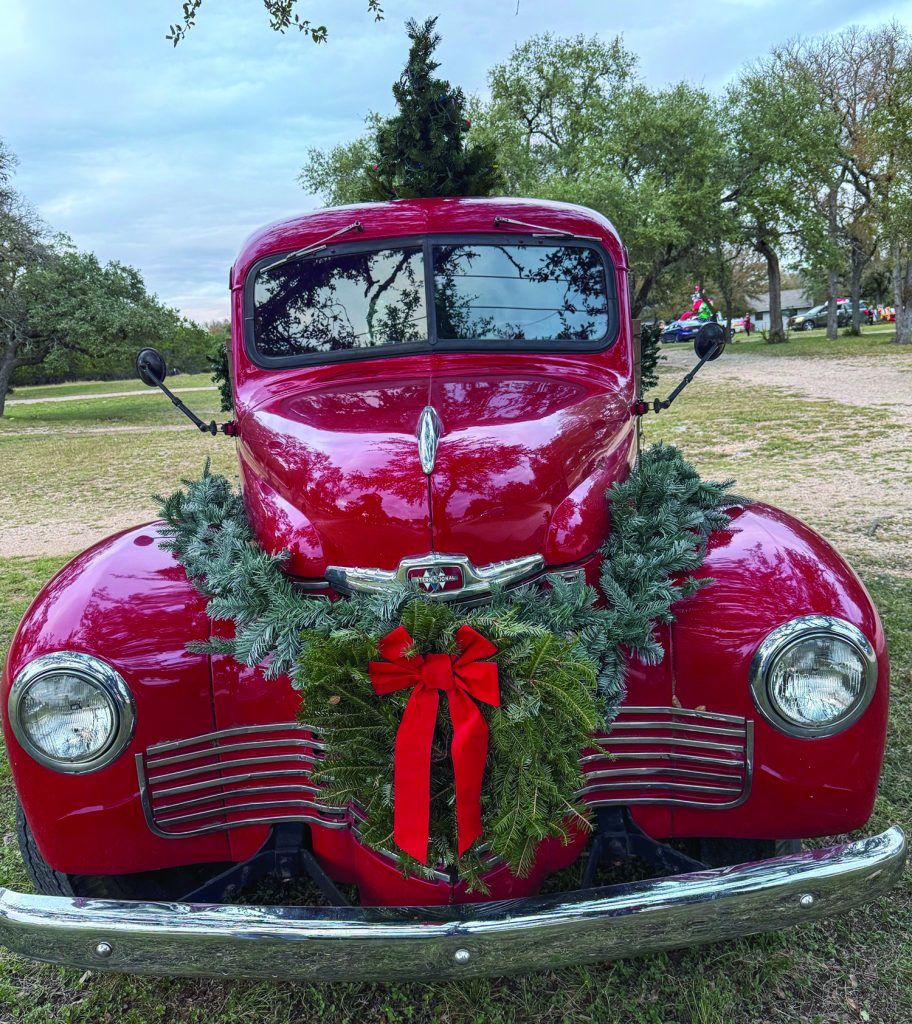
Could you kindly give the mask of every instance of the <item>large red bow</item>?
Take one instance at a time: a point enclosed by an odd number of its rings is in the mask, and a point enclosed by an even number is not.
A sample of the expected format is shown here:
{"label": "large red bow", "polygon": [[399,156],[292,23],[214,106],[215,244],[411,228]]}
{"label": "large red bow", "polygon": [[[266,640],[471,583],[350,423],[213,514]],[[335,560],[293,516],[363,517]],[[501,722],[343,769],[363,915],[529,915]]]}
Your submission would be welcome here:
{"label": "large red bow", "polygon": [[500,706],[497,664],[480,660],[495,655],[496,646],[468,625],[457,630],[456,641],[462,653],[457,656],[438,654],[405,656],[413,641],[405,627],[399,626],[380,641],[379,652],[386,661],[369,663],[371,681],[376,694],[382,695],[412,687],[396,737],[394,764],[394,838],[397,845],[422,863],[426,863],[429,834],[431,749],[441,689],[447,693],[453,729],[452,754],[456,792],[458,851],[460,857],[482,833],[480,797],[488,746],[488,726],[475,700]]}

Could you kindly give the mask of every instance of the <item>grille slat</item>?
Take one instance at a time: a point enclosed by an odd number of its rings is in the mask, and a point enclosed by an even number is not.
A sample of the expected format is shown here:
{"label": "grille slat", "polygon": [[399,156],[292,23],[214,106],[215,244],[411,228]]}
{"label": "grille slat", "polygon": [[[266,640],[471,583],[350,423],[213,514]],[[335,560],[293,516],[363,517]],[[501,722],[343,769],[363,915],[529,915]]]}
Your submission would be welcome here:
{"label": "grille slat", "polygon": [[[235,783],[244,783],[267,778],[285,779],[297,777],[306,780],[311,778],[311,769],[285,769],[283,770],[266,770],[230,775],[230,782]],[[224,778],[220,777],[215,779],[193,782],[178,786],[162,788],[156,788],[153,799],[220,787],[224,785]],[[319,786],[308,781],[301,781],[296,784],[297,788],[314,792],[319,792]]]}
{"label": "grille slat", "polygon": [[622,708],[608,735],[595,739],[602,752],[586,755],[580,760],[586,782],[580,794],[590,806],[657,804],[723,809],[736,806],[746,800],[750,790],[753,754],[753,722],[735,716],[678,708],[628,707]]}
{"label": "grille slat", "polygon": [[[256,810],[266,810],[270,811],[277,808],[293,808],[326,812],[330,810],[317,802],[302,800],[275,800],[273,801],[253,801],[237,804],[227,804],[223,807],[174,816],[159,817],[159,823],[164,826],[193,821],[199,821],[223,815],[227,812],[244,812]],[[334,816],[344,816],[345,812],[341,809],[332,809]]]}
{"label": "grille slat", "polygon": [[[320,801],[321,786],[310,778],[326,747],[311,727],[294,723],[280,724],[242,727],[156,744],[135,758],[143,806],[149,828],[159,836],[181,837],[283,821],[297,821],[329,827],[357,829],[358,810],[342,809]],[[591,748],[579,759],[586,782],[579,795],[591,806],[658,804],[720,809],[736,806],[747,798],[750,790],[753,754],[753,723],[737,716],[672,707],[625,706],[607,736],[594,737]]]}
{"label": "grille slat", "polygon": [[149,776],[149,782],[158,783],[183,778],[187,778],[218,771],[223,768],[234,767],[247,767],[259,764],[265,764],[274,765],[280,763],[315,765],[317,758],[303,755],[280,755],[219,761],[214,761],[205,765],[185,769],[160,775]]}
{"label": "grille slat", "polygon": [[[688,722],[677,722],[674,727],[676,732],[683,732],[696,733],[709,732],[718,736],[730,736],[743,737],[743,729],[719,726],[714,723],[708,724],[699,724]],[[612,732],[629,730],[642,732],[668,728],[668,723],[660,721],[643,721],[629,722],[620,719],[612,725]]]}
{"label": "grille slat", "polygon": [[[251,741],[211,747],[198,751],[185,752],[166,757],[156,757],[152,759],[147,759],[147,768],[156,769],[168,765],[185,762],[207,756],[221,756],[225,754],[249,750],[263,750],[264,744],[259,741]],[[303,739],[288,739],[276,744],[276,746],[298,748],[314,749],[316,754],[316,749],[312,741]]]}

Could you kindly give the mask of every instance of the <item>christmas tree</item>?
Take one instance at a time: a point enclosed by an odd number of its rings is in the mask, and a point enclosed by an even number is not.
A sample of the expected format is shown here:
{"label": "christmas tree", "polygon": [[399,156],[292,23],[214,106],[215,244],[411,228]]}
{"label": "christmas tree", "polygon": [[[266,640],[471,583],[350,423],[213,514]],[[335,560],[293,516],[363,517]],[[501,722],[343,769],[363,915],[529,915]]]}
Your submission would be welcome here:
{"label": "christmas tree", "polygon": [[399,112],[377,125],[374,143],[376,158],[367,175],[367,199],[378,199],[489,195],[500,190],[501,180],[495,165],[494,145],[467,142],[470,124],[465,112],[466,100],[462,90],[433,75],[440,64],[431,58],[440,40],[434,16],[421,24],[411,19],[406,25],[411,44],[407,64],[399,80],[392,88]]}

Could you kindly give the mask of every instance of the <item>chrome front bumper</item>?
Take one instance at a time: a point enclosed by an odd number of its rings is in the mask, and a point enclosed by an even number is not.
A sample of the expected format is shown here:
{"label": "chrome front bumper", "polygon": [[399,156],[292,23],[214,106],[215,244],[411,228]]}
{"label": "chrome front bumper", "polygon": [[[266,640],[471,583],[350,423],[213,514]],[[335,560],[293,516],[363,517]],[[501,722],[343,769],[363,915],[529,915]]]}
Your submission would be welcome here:
{"label": "chrome front bumper", "polygon": [[36,959],[77,967],[184,976],[266,977],[314,980],[436,980],[474,975],[494,975],[634,955],[768,931],[834,914],[871,902],[899,880],[906,858],[905,834],[896,826],[883,834],[853,843],[733,867],[534,899],[444,908],[321,908],[143,903],[27,895],[0,889],[0,944]]}

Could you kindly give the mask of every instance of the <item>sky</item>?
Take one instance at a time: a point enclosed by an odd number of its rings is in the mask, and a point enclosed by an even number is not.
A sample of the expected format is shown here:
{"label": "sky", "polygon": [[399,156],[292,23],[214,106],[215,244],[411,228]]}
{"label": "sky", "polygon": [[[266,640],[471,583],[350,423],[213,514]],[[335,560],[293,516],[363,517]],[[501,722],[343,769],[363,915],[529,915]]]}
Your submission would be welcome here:
{"label": "sky", "polygon": [[722,88],[744,62],[793,37],[894,20],[912,27],[912,2],[857,0],[649,0],[634,4],[605,0],[424,0],[385,0],[385,21],[375,24],[364,0],[301,0],[301,13],[329,26],[329,42],[318,47],[298,32],[273,33],[260,0],[204,0],[195,28],[176,49],[165,38],[169,24],[179,19],[181,0],[0,0],[0,135],[19,158],[16,183],[53,230],[67,233],[80,248],[138,267],[151,291],[186,315],[202,321],[228,316],[228,270],[245,237],[262,224],[319,207],[320,199],[303,191],[296,179],[310,147],[328,147],[358,135],[367,111],[392,112],[391,87],[408,53],[403,21],[439,13],[441,74],[470,92],[485,93],[487,69],[506,58],[516,44],[537,33],[620,35],[639,57],[642,76],[653,87],[686,78],[712,89]]}

